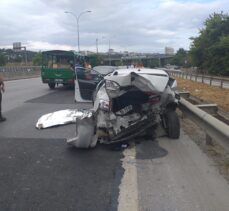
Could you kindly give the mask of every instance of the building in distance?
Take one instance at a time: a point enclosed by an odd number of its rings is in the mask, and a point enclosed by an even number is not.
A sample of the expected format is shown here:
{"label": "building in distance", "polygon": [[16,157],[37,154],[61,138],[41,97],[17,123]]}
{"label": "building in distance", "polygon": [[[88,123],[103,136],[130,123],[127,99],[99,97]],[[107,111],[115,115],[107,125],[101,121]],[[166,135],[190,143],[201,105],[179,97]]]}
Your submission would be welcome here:
{"label": "building in distance", "polygon": [[174,55],[174,48],[170,47],[165,47],[165,54],[168,55]]}

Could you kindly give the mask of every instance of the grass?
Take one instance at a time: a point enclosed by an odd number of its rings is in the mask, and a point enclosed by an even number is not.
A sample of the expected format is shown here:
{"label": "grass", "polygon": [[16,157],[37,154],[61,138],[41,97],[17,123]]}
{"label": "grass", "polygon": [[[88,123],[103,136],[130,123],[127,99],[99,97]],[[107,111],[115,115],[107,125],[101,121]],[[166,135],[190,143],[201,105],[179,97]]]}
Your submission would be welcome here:
{"label": "grass", "polygon": [[224,110],[224,111],[229,112],[229,89],[212,86],[198,82],[196,82],[189,80],[182,79],[177,77],[176,79],[178,84],[178,88],[181,90],[185,91],[189,91],[191,95],[197,97],[202,100],[206,101],[210,103],[215,103]]}

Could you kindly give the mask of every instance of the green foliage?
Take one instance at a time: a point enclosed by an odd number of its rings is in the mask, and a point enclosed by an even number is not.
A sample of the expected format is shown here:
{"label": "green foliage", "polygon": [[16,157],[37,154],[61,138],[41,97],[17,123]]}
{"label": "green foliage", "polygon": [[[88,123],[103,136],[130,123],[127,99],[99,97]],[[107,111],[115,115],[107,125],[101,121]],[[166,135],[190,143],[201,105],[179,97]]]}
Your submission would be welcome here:
{"label": "green foliage", "polygon": [[100,55],[96,54],[93,54],[89,56],[89,63],[90,63],[92,67],[101,65],[102,59]]}
{"label": "green foliage", "polygon": [[225,75],[229,75],[229,18],[228,14],[219,13],[211,14],[204,24],[204,28],[200,30],[200,34],[197,38],[192,38],[192,43],[190,53],[192,62],[195,66],[208,70],[212,74]]}
{"label": "green foliage", "polygon": [[190,65],[190,58],[188,52],[186,51],[182,48],[180,48],[177,52],[175,56],[173,58],[171,62],[171,64],[184,67],[189,67]]}
{"label": "green foliage", "polygon": [[159,59],[152,59],[147,63],[149,64],[145,64],[143,63],[144,66],[147,67],[153,68],[158,67],[160,66]]}
{"label": "green foliage", "polygon": [[123,65],[122,61],[115,61],[115,66],[122,66]]}
{"label": "green foliage", "polygon": [[6,64],[6,60],[4,55],[0,54],[0,66],[4,66]]}
{"label": "green foliage", "polygon": [[32,61],[34,65],[42,65],[42,53],[40,52],[38,53],[37,53],[33,56]]}
{"label": "green foliage", "polygon": [[207,62],[207,64],[209,67],[209,71],[214,74],[229,75],[229,35],[221,37],[221,39],[208,49],[208,54],[209,58]]}

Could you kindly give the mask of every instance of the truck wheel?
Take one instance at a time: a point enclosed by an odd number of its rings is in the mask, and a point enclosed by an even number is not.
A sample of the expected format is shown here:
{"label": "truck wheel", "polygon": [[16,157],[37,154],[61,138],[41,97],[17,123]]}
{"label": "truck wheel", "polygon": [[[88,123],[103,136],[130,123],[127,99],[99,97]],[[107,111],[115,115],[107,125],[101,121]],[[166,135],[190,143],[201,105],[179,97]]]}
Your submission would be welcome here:
{"label": "truck wheel", "polygon": [[48,85],[50,89],[54,89],[55,87],[55,83],[48,83]]}
{"label": "truck wheel", "polygon": [[177,113],[174,111],[169,111],[165,116],[166,126],[168,137],[172,139],[178,139],[180,136],[180,123]]}

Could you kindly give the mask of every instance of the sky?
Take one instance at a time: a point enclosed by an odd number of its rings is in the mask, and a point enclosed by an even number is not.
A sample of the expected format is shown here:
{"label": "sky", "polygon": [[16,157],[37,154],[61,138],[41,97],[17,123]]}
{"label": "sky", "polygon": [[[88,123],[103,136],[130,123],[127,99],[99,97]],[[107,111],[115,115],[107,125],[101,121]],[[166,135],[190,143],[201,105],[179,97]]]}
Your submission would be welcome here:
{"label": "sky", "polygon": [[[229,0],[127,0],[0,0],[0,48],[12,48],[13,42],[20,42],[29,50],[39,51],[56,49],[63,50],[77,50],[77,22],[76,18],[80,13],[90,10],[91,12],[86,12],[79,17],[80,50],[96,51],[96,39],[98,39],[98,48],[99,52],[106,52],[109,46],[117,52],[123,51],[149,53],[163,53],[166,46],[173,47],[176,51],[180,48],[189,49],[191,42],[189,38],[198,36],[198,32],[203,26],[204,21],[208,18],[210,14],[223,11],[225,13],[229,13]],[[71,13],[64,13],[68,11]]]}

